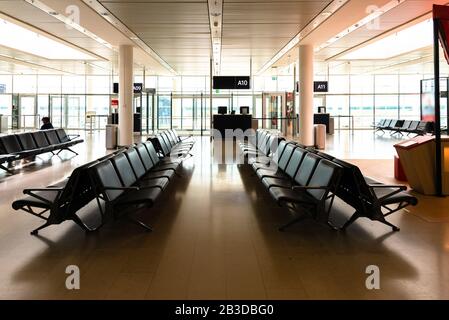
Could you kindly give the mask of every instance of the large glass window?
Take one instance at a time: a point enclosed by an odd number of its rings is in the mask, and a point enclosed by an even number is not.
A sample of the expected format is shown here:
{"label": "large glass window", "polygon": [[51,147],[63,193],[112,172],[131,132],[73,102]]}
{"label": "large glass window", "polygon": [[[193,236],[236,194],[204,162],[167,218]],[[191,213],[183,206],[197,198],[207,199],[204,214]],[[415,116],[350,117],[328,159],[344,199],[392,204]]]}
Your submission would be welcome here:
{"label": "large glass window", "polygon": [[375,90],[376,94],[397,93],[398,93],[399,87],[399,79],[397,75],[376,75],[375,78]]}
{"label": "large glass window", "polygon": [[[85,76],[63,76],[62,79],[62,93],[65,94],[83,94],[85,93],[86,87],[85,80],[86,80]],[[92,81],[92,79],[89,80]]]}
{"label": "large glass window", "polygon": [[351,88],[351,94],[370,94],[374,93],[374,77],[370,75],[351,75],[350,79],[351,83],[350,90]]}
{"label": "large glass window", "polygon": [[0,94],[11,93],[12,93],[12,76],[10,75],[0,75]]}
{"label": "large glass window", "polygon": [[13,89],[14,93],[16,93],[35,94],[37,91],[37,77],[34,75],[15,75],[13,81]]}
{"label": "large glass window", "polygon": [[49,75],[39,75],[37,79],[38,83],[38,93],[51,93],[56,94],[61,93],[61,76]]}
{"label": "large glass window", "polygon": [[158,104],[157,113],[157,125],[159,129],[166,129],[170,128],[171,110],[171,96],[169,95],[158,95],[157,100]]}
{"label": "large glass window", "polygon": [[414,95],[410,94],[408,95],[401,95],[400,98],[400,118],[406,120],[419,120],[420,118],[420,97],[419,93]]}
{"label": "large glass window", "polygon": [[105,75],[107,76],[87,76],[86,79],[86,93],[89,94],[108,94],[112,93],[112,85],[110,80],[111,80],[110,76]]}
{"label": "large glass window", "polygon": [[11,115],[12,101],[12,96],[7,94],[0,94],[0,115]]}
{"label": "large glass window", "polygon": [[349,86],[349,76],[347,75],[331,75],[333,76],[329,76],[329,93],[346,94],[350,93]]}
{"label": "large glass window", "polygon": [[336,121],[335,125],[337,129],[340,128],[340,129],[349,128],[350,124],[349,111],[349,95],[329,95],[326,99],[326,107],[327,105],[326,111],[335,117],[336,117]]}
{"label": "large glass window", "polygon": [[375,122],[377,122],[381,119],[385,118],[396,119],[398,118],[398,103],[399,103],[397,95],[376,95],[375,100]]}
{"label": "large glass window", "polygon": [[352,95],[350,100],[351,108],[351,114],[354,118],[354,126],[358,128],[370,128],[373,123],[374,103],[374,95]]}
{"label": "large glass window", "polygon": [[420,93],[420,81],[423,77],[420,75],[400,75],[399,77],[400,89],[400,93]]}

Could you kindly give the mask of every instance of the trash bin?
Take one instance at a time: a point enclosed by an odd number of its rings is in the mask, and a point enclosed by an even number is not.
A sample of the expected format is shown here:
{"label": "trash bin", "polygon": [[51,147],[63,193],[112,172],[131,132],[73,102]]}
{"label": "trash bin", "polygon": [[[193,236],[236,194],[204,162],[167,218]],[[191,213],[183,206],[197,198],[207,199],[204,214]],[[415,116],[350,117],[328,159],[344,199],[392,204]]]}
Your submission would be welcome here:
{"label": "trash bin", "polygon": [[335,134],[334,133],[335,119],[334,117],[330,117],[329,120],[329,124],[328,133],[331,135]]}
{"label": "trash bin", "polygon": [[9,122],[8,116],[5,116],[0,114],[0,133],[4,133],[8,132]]}
{"label": "trash bin", "polygon": [[326,125],[320,124],[316,124],[318,125],[314,125],[314,129],[315,147],[318,149],[325,149],[326,137]]}
{"label": "trash bin", "polygon": [[115,149],[117,148],[118,132],[118,125],[112,124],[107,124],[106,127],[106,149]]}

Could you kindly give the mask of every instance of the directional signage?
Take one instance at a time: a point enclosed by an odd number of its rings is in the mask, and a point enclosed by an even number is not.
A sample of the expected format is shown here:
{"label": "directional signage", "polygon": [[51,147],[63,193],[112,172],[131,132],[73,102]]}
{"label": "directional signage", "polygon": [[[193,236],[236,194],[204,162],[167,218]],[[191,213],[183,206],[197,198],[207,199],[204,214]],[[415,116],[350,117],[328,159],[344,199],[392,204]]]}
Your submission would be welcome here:
{"label": "directional signage", "polygon": [[[134,93],[141,93],[143,89],[143,84],[141,83],[134,83],[133,86]],[[119,92],[119,84],[117,83],[113,83],[113,92],[114,94],[118,94]]]}
{"label": "directional signage", "polygon": [[228,89],[230,90],[235,89],[250,89],[250,77],[248,76],[214,76],[213,79],[213,89]]}
{"label": "directional signage", "polygon": [[328,82],[326,81],[314,81],[314,92],[328,92]]}

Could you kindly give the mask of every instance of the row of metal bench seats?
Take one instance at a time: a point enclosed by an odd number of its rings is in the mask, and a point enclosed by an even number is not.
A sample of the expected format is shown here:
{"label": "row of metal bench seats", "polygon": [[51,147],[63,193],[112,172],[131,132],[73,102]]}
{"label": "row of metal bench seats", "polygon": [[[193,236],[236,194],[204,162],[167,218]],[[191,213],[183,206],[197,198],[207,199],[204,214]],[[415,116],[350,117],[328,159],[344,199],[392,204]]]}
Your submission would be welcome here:
{"label": "row of metal bench seats", "polygon": [[14,161],[45,153],[50,152],[54,155],[54,151],[60,150],[55,154],[59,154],[61,151],[66,150],[70,151],[76,154],[70,147],[84,141],[82,139],[78,139],[80,135],[67,135],[64,129],[60,128],[61,129],[55,129],[22,133],[0,136],[0,166],[2,169],[12,173],[9,169],[1,165],[1,164],[6,162],[10,163]]}
{"label": "row of metal bench seats", "polygon": [[[129,148],[125,148],[76,168],[69,177],[55,184],[42,188],[28,188],[23,191],[26,196],[13,202],[12,207],[16,210],[23,210],[46,221],[43,225],[31,232],[34,236],[40,230],[54,224],[59,224],[67,220],[72,220],[86,231],[94,231],[101,227],[109,217],[119,218],[119,213],[125,213],[125,217],[149,230],[151,228],[135,218],[130,217],[128,213],[137,206],[146,205],[152,205],[167,186],[169,181],[174,178],[180,165],[179,161],[174,162],[167,158],[160,158],[151,142],[147,141],[133,146]],[[101,216],[101,223],[97,226],[92,228],[86,225],[78,216],[77,212],[95,199]]]}
{"label": "row of metal bench seats", "polygon": [[323,222],[336,229],[330,222],[329,217],[335,197],[336,196],[354,208],[355,211],[350,218],[340,229],[345,229],[361,216],[389,225],[395,232],[400,229],[384,219],[389,215],[408,206],[417,204],[417,199],[404,191],[408,188],[401,185],[386,185],[368,177],[365,177],[357,166],[312,148],[307,148],[293,142],[281,141],[278,148],[271,156],[269,160],[253,162],[252,167],[263,184],[279,205],[289,207],[300,215],[279,229],[283,230],[289,226],[306,218],[312,218],[318,221]]}
{"label": "row of metal bench seats", "polygon": [[408,135],[412,134],[423,135],[433,132],[433,122],[423,121],[400,120],[394,119],[381,119],[375,127],[376,132],[379,131],[385,132],[385,130],[391,131],[390,135],[397,134],[403,135],[405,133]]}
{"label": "row of metal bench seats", "polygon": [[285,139],[279,137],[278,133],[274,133],[264,129],[257,129],[254,138],[250,137],[246,140],[239,142],[240,151],[249,164],[259,159],[263,161],[267,159],[270,154],[274,153],[277,148],[279,143]]}
{"label": "row of metal bench seats", "polygon": [[194,147],[195,141],[189,138],[193,136],[183,137],[179,136],[175,129],[170,129],[168,130],[164,130],[160,132],[153,137],[148,138],[148,141],[152,141],[157,151],[161,156],[174,158],[175,159],[180,158],[184,159],[192,155],[190,150]]}

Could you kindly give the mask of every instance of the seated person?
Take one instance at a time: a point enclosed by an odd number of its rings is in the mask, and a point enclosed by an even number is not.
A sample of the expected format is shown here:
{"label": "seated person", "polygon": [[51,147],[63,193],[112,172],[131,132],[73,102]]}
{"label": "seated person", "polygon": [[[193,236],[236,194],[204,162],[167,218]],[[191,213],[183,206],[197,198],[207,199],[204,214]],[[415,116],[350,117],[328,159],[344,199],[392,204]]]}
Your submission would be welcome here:
{"label": "seated person", "polygon": [[43,117],[42,120],[43,125],[41,126],[40,130],[43,130],[54,129],[53,125],[51,124],[50,119],[49,117]]}

